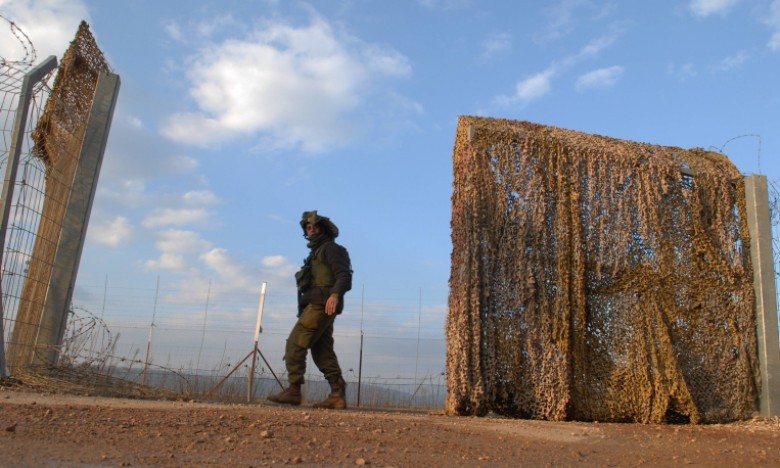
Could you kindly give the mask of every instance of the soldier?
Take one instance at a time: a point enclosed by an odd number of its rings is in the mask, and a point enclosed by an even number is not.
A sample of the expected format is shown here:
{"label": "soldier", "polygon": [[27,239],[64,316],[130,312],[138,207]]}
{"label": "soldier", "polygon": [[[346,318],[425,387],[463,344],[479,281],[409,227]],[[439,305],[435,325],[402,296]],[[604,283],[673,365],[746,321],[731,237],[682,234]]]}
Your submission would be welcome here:
{"label": "soldier", "polygon": [[283,404],[300,405],[302,399],[301,392],[306,365],[307,351],[311,350],[313,361],[329,383],[332,390],[327,399],[314,405],[315,408],[346,409],[346,385],[334,350],[333,327],[336,316],[342,313],[344,302],[344,294],[352,288],[352,271],[349,255],[346,249],[334,241],[339,232],[335,224],[328,218],[317,214],[317,210],[304,212],[300,223],[311,252],[296,276],[298,291],[298,319],[287,340],[284,359],[288,373],[289,386],[281,392],[266,397],[270,401]]}

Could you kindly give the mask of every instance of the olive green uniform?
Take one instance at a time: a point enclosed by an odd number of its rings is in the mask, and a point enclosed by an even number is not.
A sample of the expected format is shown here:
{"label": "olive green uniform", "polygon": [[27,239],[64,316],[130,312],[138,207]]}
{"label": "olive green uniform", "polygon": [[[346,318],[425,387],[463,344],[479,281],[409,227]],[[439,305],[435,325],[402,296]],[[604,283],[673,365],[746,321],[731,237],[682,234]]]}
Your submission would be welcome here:
{"label": "olive green uniform", "polygon": [[[336,382],[341,378],[342,374],[334,348],[333,327],[336,316],[344,310],[344,294],[351,289],[352,273],[349,255],[345,248],[334,242],[332,238],[328,238],[311,247],[311,252],[300,272],[296,276],[299,288],[298,300],[299,304],[298,319],[287,340],[285,355],[285,361],[288,374],[288,379],[291,384],[303,384],[306,367],[307,350],[311,350],[313,361],[329,382]],[[328,316],[325,312],[325,304],[328,298],[334,295],[339,299],[336,314]]]}

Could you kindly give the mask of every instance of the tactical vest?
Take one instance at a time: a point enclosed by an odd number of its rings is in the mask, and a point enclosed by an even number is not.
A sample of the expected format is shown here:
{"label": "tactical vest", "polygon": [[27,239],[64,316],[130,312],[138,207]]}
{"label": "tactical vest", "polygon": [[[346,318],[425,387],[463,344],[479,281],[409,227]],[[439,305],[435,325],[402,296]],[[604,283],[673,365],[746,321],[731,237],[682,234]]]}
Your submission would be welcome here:
{"label": "tactical vest", "polygon": [[324,259],[324,251],[327,246],[333,242],[328,242],[319,247],[319,248],[311,263],[312,285],[314,287],[329,287],[334,285],[335,281],[332,271]]}

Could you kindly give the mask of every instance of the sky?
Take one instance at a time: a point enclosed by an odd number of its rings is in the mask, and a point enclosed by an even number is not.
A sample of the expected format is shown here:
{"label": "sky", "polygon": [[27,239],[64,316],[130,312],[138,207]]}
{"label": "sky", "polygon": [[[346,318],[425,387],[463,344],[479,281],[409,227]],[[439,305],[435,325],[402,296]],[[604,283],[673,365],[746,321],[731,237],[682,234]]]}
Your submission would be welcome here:
{"label": "sky", "polygon": [[[617,138],[683,148],[700,147],[725,153],[743,173],[780,178],[780,0],[565,0],[545,1],[410,0],[250,1],[228,0],[0,0],[0,15],[15,22],[33,41],[39,62],[49,55],[61,57],[82,19],[87,21],[121,86],[74,293],[73,305],[105,318],[130,352],[144,349],[154,320],[156,361],[206,360],[251,350],[262,282],[266,282],[261,348],[281,370],[281,347],[295,316],[293,275],[308,252],[298,223],[303,211],[316,210],[335,221],[341,232],[338,241],[349,249],[355,274],[343,316],[336,323],[337,348],[345,368],[356,369],[361,332],[366,341],[364,358],[373,375],[432,376],[444,371],[444,335],[452,245],[450,239],[453,148],[458,115],[471,115],[522,120]],[[0,54],[8,59],[19,53],[16,40],[5,31],[0,32]]]}

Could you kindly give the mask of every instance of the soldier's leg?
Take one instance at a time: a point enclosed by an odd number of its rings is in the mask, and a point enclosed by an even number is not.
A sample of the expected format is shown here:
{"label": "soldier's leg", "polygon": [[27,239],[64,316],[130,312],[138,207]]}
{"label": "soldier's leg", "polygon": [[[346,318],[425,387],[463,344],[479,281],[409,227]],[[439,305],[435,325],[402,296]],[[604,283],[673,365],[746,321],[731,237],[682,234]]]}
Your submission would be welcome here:
{"label": "soldier's leg", "polygon": [[329,324],[320,337],[311,347],[313,361],[328,382],[334,383],[343,375],[334,349],[333,328],[333,319]]}
{"label": "soldier's leg", "polygon": [[304,310],[293,328],[287,341],[285,353],[285,361],[288,373],[288,380],[292,383],[303,383],[306,366],[307,351],[319,340],[323,333],[330,325],[332,331],[333,316],[327,316],[324,312],[324,306],[319,305],[309,304]]}
{"label": "soldier's leg", "polygon": [[334,350],[333,329],[332,321],[320,338],[312,347],[312,356],[315,363],[330,384],[331,392],[326,399],[313,405],[314,408],[333,409],[346,409],[347,405],[346,398],[346,383],[341,375],[341,371],[336,354]]}

